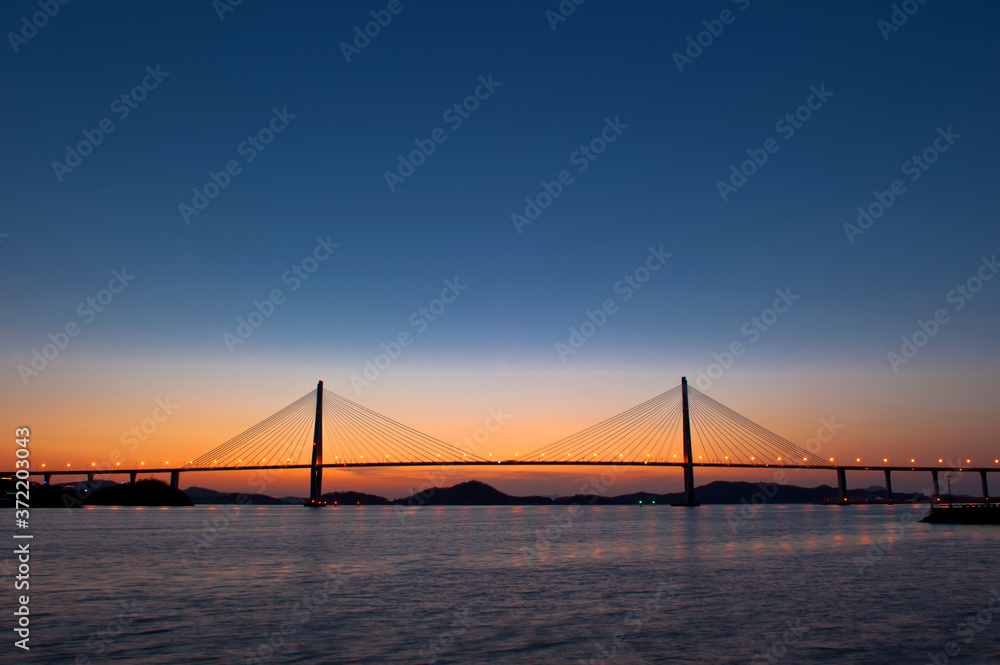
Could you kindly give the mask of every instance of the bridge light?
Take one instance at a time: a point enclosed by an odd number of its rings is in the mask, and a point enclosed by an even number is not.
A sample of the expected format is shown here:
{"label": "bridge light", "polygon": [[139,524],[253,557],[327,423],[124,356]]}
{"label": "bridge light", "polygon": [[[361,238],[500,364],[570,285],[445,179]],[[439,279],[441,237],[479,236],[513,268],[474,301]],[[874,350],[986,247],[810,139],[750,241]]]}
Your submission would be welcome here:
{"label": "bridge light", "polygon": [[834,458],[832,456],[830,459],[830,462],[834,462]]}
{"label": "bridge light", "polygon": [[856,462],[860,462],[861,461],[860,458],[856,458]]}
{"label": "bridge light", "polygon": [[939,459],[939,463],[943,463],[943,459]]}
{"label": "bridge light", "polygon": [[967,459],[967,464],[972,462],[971,461],[970,459]]}
{"label": "bridge light", "polygon": [[120,462],[116,462],[116,466],[120,466]]}
{"label": "bridge light", "polygon": [[807,461],[807,458],[803,457],[803,460],[804,462]]}
{"label": "bridge light", "polygon": [[93,467],[96,466],[96,465],[97,464],[92,462],[91,466]]}
{"label": "bridge light", "polygon": [[915,459],[911,459],[911,463],[915,463]]}
{"label": "bridge light", "polygon": [[140,462],[140,465],[144,465],[144,462]]}
{"label": "bridge light", "polygon": [[70,467],[70,463],[67,463],[66,466],[69,467]]}
{"label": "bridge light", "polygon": [[42,463],[41,466],[44,467],[47,465],[44,463]]}
{"label": "bridge light", "polygon": [[887,463],[888,461],[887,457],[886,459],[885,457],[883,460],[884,463]]}

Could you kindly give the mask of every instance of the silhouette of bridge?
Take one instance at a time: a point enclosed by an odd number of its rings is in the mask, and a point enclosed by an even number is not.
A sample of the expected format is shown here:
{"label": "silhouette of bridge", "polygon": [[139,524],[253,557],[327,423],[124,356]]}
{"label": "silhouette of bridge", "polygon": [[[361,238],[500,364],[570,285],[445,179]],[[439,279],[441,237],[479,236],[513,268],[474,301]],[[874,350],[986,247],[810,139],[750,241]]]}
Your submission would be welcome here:
{"label": "silhouette of bridge", "polygon": [[53,475],[85,475],[91,483],[96,475],[128,474],[134,484],[138,474],[168,473],[173,488],[178,488],[180,473],[188,472],[284,469],[310,469],[310,497],[305,506],[322,506],[322,475],[325,468],[435,466],[439,465],[632,466],[680,467],[684,476],[684,501],[676,505],[697,507],[694,488],[694,468],[819,469],[837,472],[840,504],[848,503],[846,471],[884,471],[888,503],[893,503],[892,471],[931,472],[934,501],[940,501],[939,476],[940,471],[980,472],[984,500],[990,502],[987,473],[998,468],[966,466],[941,459],[939,466],[841,465],[817,455],[819,443],[804,448],[780,436],[695,389],[682,377],[681,384],[640,404],[552,444],[506,459],[484,458],[416,430],[323,388],[322,380],[317,388],[265,419],[180,468],[141,468],[101,470],[30,470],[31,475],[42,475],[47,485]]}

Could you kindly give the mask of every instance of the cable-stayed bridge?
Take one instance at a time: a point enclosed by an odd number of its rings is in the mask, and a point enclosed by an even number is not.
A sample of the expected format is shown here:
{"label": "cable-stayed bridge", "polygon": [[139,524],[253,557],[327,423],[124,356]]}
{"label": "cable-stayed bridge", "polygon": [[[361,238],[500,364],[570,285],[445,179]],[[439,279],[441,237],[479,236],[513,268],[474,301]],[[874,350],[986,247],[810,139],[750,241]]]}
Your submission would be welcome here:
{"label": "cable-stayed bridge", "polygon": [[817,455],[819,443],[806,442],[806,448],[793,443],[695,389],[683,378],[678,386],[581,431],[540,448],[503,459],[486,458],[423,433],[323,388],[323,384],[265,419],[180,468],[138,468],[97,471],[93,469],[29,470],[29,474],[43,476],[46,485],[54,475],[86,475],[90,482],[97,475],[127,474],[134,483],[138,474],[169,473],[171,486],[177,489],[181,472],[283,469],[310,469],[310,506],[322,506],[322,470],[333,467],[476,465],[551,466],[555,465],[672,466],[683,470],[685,502],[676,505],[697,506],[694,488],[694,467],[824,469],[836,472],[841,503],[847,503],[846,471],[855,470],[884,471],[888,502],[892,503],[892,471],[924,471],[932,474],[934,500],[940,500],[939,479],[940,471],[980,472],[984,500],[989,501],[987,473],[1000,469],[940,460],[938,466],[843,465]]}

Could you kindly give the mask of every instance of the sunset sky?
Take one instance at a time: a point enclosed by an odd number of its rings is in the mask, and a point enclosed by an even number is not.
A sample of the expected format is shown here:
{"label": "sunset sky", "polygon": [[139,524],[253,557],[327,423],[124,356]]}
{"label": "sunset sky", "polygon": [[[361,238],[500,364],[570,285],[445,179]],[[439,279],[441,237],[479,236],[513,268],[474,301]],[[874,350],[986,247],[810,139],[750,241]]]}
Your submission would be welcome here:
{"label": "sunset sky", "polygon": [[[1000,453],[996,404],[1000,378],[1000,231],[996,217],[998,7],[927,2],[892,24],[892,2],[780,4],[742,0],[690,4],[585,2],[563,20],[551,18],[559,3],[311,3],[307,6],[244,2],[219,16],[212,3],[67,4],[32,33],[22,23],[39,5],[19,0],[0,7],[7,44],[2,47],[6,146],[0,161],[5,213],[0,221],[1,422],[12,451],[14,427],[32,428],[32,463],[81,468],[119,454],[130,463],[178,465],[211,449],[312,390],[321,379],[328,389],[446,442],[460,442],[499,408],[511,417],[486,443],[500,458],[559,439],[689,380],[703,392],[794,442],[814,436],[824,417],[844,424],[822,456],[927,463],[943,457],[990,465]],[[454,473],[448,484],[476,476],[512,493],[573,494],[591,471],[558,472],[536,468]],[[422,470],[384,469],[327,473],[324,487],[401,495],[427,480]],[[640,469],[623,476],[618,489],[676,492],[681,473]],[[231,473],[181,480],[218,489],[247,489],[247,474]],[[306,476],[287,471],[266,490],[272,495],[307,494]],[[768,474],[699,472],[699,484],[718,478],[769,480]],[[833,473],[801,472],[795,485],[835,484]],[[126,433],[155,415],[165,417],[136,444]],[[895,489],[919,491],[929,479],[900,473]],[[881,474],[853,474],[852,488],[882,483]]]}

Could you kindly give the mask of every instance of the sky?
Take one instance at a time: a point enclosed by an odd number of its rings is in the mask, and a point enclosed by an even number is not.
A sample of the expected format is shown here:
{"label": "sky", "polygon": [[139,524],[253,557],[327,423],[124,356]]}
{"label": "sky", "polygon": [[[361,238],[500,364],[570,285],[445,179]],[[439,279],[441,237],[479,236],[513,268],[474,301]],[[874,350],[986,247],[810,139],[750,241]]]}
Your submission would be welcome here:
{"label": "sky", "polygon": [[[0,164],[4,210],[0,225],[2,430],[31,427],[33,463],[80,468],[112,457],[153,466],[199,456],[325,382],[326,388],[446,442],[460,441],[500,407],[512,416],[487,442],[499,456],[559,439],[676,386],[682,375],[707,394],[796,443],[813,436],[824,417],[844,424],[822,453],[837,458],[994,461],[1000,361],[996,207],[997,7],[990,3],[768,3],[752,0],[676,3],[545,2],[425,3],[419,1],[312,3],[213,2],[69,3],[43,14],[45,3],[16,0],[1,7],[5,142]],[[590,473],[531,469],[468,474],[520,493],[572,493]],[[400,494],[426,481],[425,471],[373,469],[326,478],[325,488]],[[666,470],[623,481],[621,487],[675,491],[681,474]],[[268,492],[302,495],[307,481],[289,471]],[[198,483],[239,491],[247,477],[198,478]],[[799,484],[833,483],[832,474],[805,472]],[[927,480],[904,474],[896,488],[918,490]],[[144,441],[126,436],[145,422]]]}

